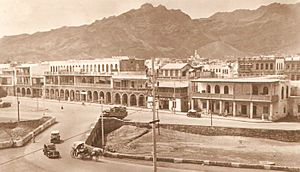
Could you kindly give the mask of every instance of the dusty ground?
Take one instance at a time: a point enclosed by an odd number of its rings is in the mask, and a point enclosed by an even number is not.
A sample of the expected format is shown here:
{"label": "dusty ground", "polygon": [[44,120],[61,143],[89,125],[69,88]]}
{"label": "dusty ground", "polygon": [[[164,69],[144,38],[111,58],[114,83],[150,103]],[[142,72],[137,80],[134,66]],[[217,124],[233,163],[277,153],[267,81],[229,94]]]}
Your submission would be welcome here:
{"label": "dusty ground", "polygon": [[0,122],[0,142],[3,141],[8,141],[12,139],[14,140],[20,138],[24,136],[33,130],[47,120],[49,118],[40,118],[42,119],[34,120],[28,120],[32,122],[28,123],[28,121],[22,122],[22,121],[18,124],[14,122]]}
{"label": "dusty ground", "polygon": [[[259,161],[272,161],[277,165],[300,166],[300,143],[290,143],[264,139],[246,137],[228,136],[207,136],[192,134],[170,130],[165,129],[161,129],[160,135],[158,136],[157,145],[158,156],[188,158],[196,159],[225,161],[251,163],[259,163]],[[109,149],[116,152],[137,154],[146,155],[151,155],[152,149],[152,132],[144,128],[139,128],[131,126],[124,126],[109,135],[107,144]]]}

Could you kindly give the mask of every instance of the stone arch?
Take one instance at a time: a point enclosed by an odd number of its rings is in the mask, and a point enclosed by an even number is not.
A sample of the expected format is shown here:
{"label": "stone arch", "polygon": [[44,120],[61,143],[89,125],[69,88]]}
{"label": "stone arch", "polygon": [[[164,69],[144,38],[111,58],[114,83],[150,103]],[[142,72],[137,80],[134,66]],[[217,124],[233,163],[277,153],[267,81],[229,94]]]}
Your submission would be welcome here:
{"label": "stone arch", "polygon": [[71,90],[70,93],[70,101],[74,101],[75,97],[75,93],[74,90]]}
{"label": "stone arch", "polygon": [[98,102],[99,97],[98,99],[98,93],[99,92],[95,91],[93,93],[93,102]]}
{"label": "stone arch", "polygon": [[84,90],[83,89],[80,93],[81,99],[81,101],[87,101],[87,92]]}
{"label": "stone arch", "polygon": [[264,87],[263,90],[263,95],[268,95],[269,91],[268,87]]}
{"label": "stone arch", "polygon": [[119,93],[116,93],[115,96],[115,104],[121,104],[121,97]]}
{"label": "stone arch", "polygon": [[138,105],[141,106],[145,106],[145,96],[144,95],[140,95],[138,99]]}
{"label": "stone arch", "polygon": [[54,99],[54,93],[55,95],[54,89],[51,89],[50,92],[50,99]]}
{"label": "stone arch", "polygon": [[127,106],[128,104],[128,96],[125,92],[122,96],[122,105],[123,105]]}
{"label": "stone arch", "polygon": [[135,94],[131,94],[130,97],[130,101],[129,105],[132,106],[137,106],[137,99]]}
{"label": "stone arch", "polygon": [[75,95],[75,101],[80,101],[81,98],[80,95],[81,97],[80,92],[79,90],[76,90]]}
{"label": "stone arch", "polygon": [[106,103],[111,103],[111,94],[112,93],[108,92],[106,94]]}
{"label": "stone arch", "polygon": [[25,88],[22,88],[22,96],[25,96],[26,95],[26,91]]}
{"label": "stone arch", "polygon": [[64,100],[64,96],[66,95],[64,95],[65,93],[65,92],[62,88],[60,91],[60,97],[59,98],[60,100]]}
{"label": "stone arch", "polygon": [[99,96],[99,98],[103,98],[104,100],[105,96],[105,95],[103,91],[100,91]]}
{"label": "stone arch", "polygon": [[57,88],[55,91],[55,99],[58,99],[59,97],[59,90]]}
{"label": "stone arch", "polygon": [[92,92],[91,91],[87,91],[87,100],[88,102],[92,101]]}
{"label": "stone arch", "polygon": [[27,95],[31,95],[31,91],[30,88],[27,88],[26,93]]}
{"label": "stone arch", "polygon": [[65,100],[67,100],[68,102],[70,95],[70,94],[69,90],[66,89],[65,92]]}
{"label": "stone arch", "polygon": [[224,94],[229,94],[229,88],[226,84],[226,86],[224,86]]}
{"label": "stone arch", "polygon": [[46,99],[50,98],[50,93],[49,89],[46,89],[45,92],[45,98],[48,98]]}

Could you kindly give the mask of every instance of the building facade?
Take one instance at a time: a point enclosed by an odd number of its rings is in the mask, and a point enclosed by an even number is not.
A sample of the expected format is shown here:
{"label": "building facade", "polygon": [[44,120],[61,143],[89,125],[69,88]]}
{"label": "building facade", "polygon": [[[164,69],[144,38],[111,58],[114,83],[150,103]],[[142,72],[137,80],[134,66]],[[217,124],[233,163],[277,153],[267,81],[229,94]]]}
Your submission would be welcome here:
{"label": "building facade", "polygon": [[209,78],[211,79],[199,79],[191,81],[191,88],[192,92],[191,103],[192,109],[200,110],[211,113],[223,115],[226,114],[232,116],[239,116],[251,118],[261,118],[268,119],[273,121],[281,118],[287,115],[288,107],[288,100],[290,93],[289,81],[279,79],[259,77],[261,78],[257,78],[217,79]]}
{"label": "building facade", "polygon": [[294,57],[289,57],[285,58],[285,68],[284,73],[289,79],[293,81],[298,80],[300,80],[300,57],[298,56]]}
{"label": "building facade", "polygon": [[238,75],[241,77],[257,76],[268,75],[282,75],[284,72],[284,57],[268,56],[261,56],[259,57],[254,57],[238,58]]}

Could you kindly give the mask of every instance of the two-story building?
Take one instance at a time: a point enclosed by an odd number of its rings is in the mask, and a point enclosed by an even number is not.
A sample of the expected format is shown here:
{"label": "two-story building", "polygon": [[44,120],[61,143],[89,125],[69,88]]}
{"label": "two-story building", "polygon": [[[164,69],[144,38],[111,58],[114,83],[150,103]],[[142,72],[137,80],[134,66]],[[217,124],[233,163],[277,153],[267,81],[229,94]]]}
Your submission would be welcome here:
{"label": "two-story building", "polygon": [[288,99],[290,95],[290,90],[289,81],[278,78],[258,77],[254,78],[242,78],[226,79],[208,78],[192,80],[191,85],[192,94],[191,99],[191,108],[221,115],[227,114],[233,116],[238,116],[252,118],[261,118],[268,119],[273,121],[286,116],[288,112]]}
{"label": "two-story building", "polygon": [[282,75],[284,72],[284,57],[270,56],[260,56],[258,57],[252,57],[238,58],[238,75],[241,77],[257,76],[268,75]]}
{"label": "two-story building", "polygon": [[284,73],[289,79],[293,81],[298,80],[300,80],[300,56],[296,56],[292,57],[289,57],[285,58],[285,68]]}
{"label": "two-story building", "polygon": [[[50,62],[50,67],[49,71],[45,73],[45,98],[61,100],[92,102],[100,103],[131,105],[143,105],[146,103],[137,100],[142,100],[141,94],[131,94],[143,88],[138,88],[139,84],[139,79],[144,80],[146,69],[144,64],[144,60],[140,59],[125,57],[114,57],[112,58],[90,60],[80,60],[60,61]],[[138,73],[144,73],[144,78],[140,78],[132,75]],[[132,102],[135,95],[136,103]],[[145,100],[146,94],[143,94]]]}

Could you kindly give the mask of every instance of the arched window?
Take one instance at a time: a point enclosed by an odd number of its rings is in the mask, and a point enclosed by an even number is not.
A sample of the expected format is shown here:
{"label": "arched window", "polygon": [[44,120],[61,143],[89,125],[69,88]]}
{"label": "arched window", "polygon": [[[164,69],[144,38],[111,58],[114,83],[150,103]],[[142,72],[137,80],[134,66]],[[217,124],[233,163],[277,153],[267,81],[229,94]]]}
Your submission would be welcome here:
{"label": "arched window", "polygon": [[112,72],[113,68],[113,64],[111,64],[110,69]]}
{"label": "arched window", "polygon": [[252,89],[252,94],[254,95],[258,95],[258,87],[257,86],[253,86]]}
{"label": "arched window", "polygon": [[259,64],[257,62],[256,66],[256,70],[259,70]]}
{"label": "arched window", "polygon": [[102,71],[106,71],[104,69],[104,64],[102,64]]}
{"label": "arched window", "polygon": [[258,95],[258,87],[256,86],[252,86],[252,94],[254,95]]}
{"label": "arched window", "polygon": [[281,99],[284,99],[284,87],[282,87],[281,92]]}
{"label": "arched window", "polygon": [[115,66],[115,70],[118,70],[118,67],[116,63]]}
{"label": "arched window", "polygon": [[210,85],[207,85],[207,89],[206,87],[207,91],[207,93],[211,93],[211,89]]}
{"label": "arched window", "polygon": [[290,97],[289,96],[289,88],[290,87],[286,86],[286,98]]}
{"label": "arched window", "polygon": [[224,94],[229,94],[229,90],[228,86],[224,86]]}
{"label": "arched window", "polygon": [[218,94],[220,93],[220,87],[221,86],[217,85],[215,87],[215,93]]}
{"label": "arched window", "polygon": [[109,65],[107,64],[106,64],[106,72],[110,71],[109,70],[108,67],[109,69]]}
{"label": "arched window", "polygon": [[263,95],[267,95],[268,93],[268,87],[264,87],[263,90]]}
{"label": "arched window", "polygon": [[100,64],[98,64],[98,72],[101,72],[100,68]]}

